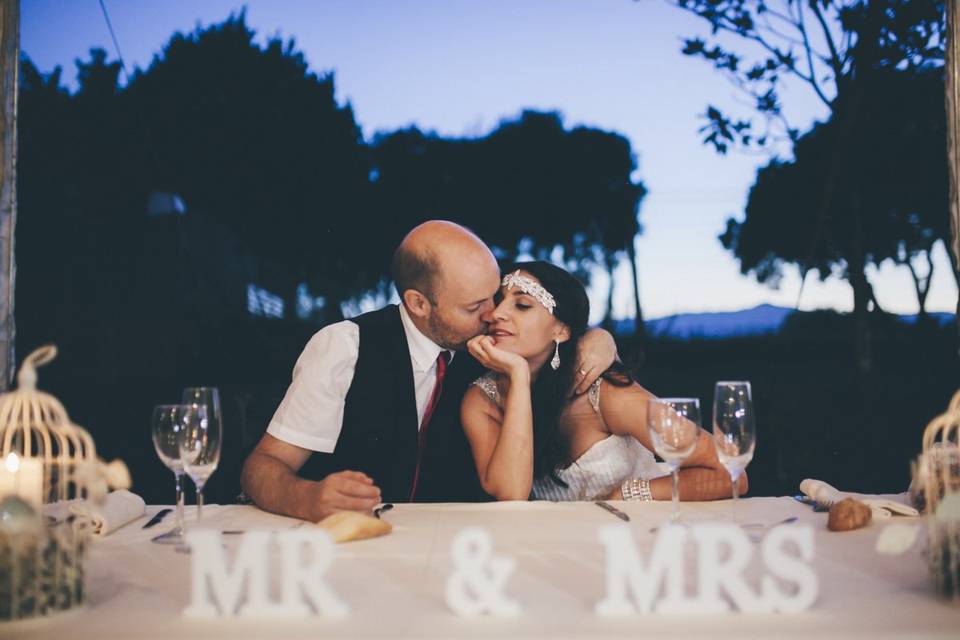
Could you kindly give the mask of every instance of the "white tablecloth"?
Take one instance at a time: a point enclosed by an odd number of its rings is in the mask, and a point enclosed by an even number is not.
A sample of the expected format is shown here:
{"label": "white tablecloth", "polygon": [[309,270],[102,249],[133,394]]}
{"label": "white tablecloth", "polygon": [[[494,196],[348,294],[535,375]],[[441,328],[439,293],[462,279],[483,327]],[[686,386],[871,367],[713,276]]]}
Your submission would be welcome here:
{"label": "white tablecloth", "polygon": [[[835,533],[825,530],[826,516],[788,498],[749,498],[738,502],[740,522],[774,522],[793,515],[816,528],[816,555],[814,566],[820,582],[820,598],[811,610],[797,615],[744,615],[676,616],[650,615],[611,619],[595,617],[593,607],[604,595],[604,548],[596,538],[599,526],[621,522],[592,503],[533,503],[399,505],[384,514],[395,530],[385,537],[340,545],[327,580],[352,610],[345,620],[315,618],[305,621],[196,620],[180,616],[189,599],[189,556],[150,542],[151,537],[171,527],[172,516],[153,529],[143,530],[141,519],[92,544],[88,565],[88,605],[82,609],[37,621],[0,625],[0,637],[141,638],[217,638],[527,637],[550,638],[637,637],[745,638],[758,636],[797,637],[927,637],[960,638],[960,607],[940,600],[933,592],[922,553],[925,536],[904,556],[884,556],[873,550],[883,522],[855,532]],[[444,600],[445,583],[451,571],[450,544],[454,535],[466,526],[484,526],[493,536],[496,553],[514,557],[517,565],[505,591],[523,606],[523,615],[513,619],[461,619],[449,611]],[[297,525],[297,521],[269,514],[250,506],[205,506],[204,523],[224,530],[283,529]],[[649,529],[666,521],[670,503],[617,503],[627,513],[638,548],[648,557],[655,538]],[[681,504],[687,522],[730,519],[730,501]],[[226,535],[227,555],[237,548],[238,536]],[[749,580],[756,587],[761,568],[759,556]],[[147,517],[161,508],[148,507]]]}

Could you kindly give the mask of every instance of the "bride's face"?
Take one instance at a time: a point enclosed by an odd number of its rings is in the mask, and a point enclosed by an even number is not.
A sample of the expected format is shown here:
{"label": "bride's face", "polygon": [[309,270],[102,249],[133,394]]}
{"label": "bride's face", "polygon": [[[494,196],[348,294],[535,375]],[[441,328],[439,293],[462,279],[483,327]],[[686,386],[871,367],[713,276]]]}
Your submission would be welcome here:
{"label": "bride's face", "polygon": [[[554,317],[538,300],[515,286],[511,288],[501,287],[495,298],[495,307],[485,319],[489,324],[488,334],[494,338],[497,347],[517,354],[529,359],[535,359],[552,355],[555,345],[554,340],[566,341],[570,333],[564,324]],[[526,272],[520,273],[539,284],[539,279]]]}

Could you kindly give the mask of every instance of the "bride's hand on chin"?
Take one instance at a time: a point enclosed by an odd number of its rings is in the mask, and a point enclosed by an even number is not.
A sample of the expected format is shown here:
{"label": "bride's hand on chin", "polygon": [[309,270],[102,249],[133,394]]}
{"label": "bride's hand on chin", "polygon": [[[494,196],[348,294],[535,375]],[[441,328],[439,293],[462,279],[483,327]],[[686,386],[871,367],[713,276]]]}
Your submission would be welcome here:
{"label": "bride's hand on chin", "polygon": [[526,359],[519,355],[497,347],[492,336],[482,335],[467,341],[467,349],[481,364],[487,368],[508,376],[512,379],[524,376],[529,379],[529,364]]}

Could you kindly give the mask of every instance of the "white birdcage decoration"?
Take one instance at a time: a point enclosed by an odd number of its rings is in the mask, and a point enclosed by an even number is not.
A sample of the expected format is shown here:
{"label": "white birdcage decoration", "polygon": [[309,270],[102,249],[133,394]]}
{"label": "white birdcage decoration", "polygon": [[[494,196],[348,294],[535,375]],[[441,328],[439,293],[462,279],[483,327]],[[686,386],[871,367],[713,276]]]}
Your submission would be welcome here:
{"label": "white birdcage decoration", "polygon": [[36,390],[37,367],[53,360],[57,353],[56,347],[49,345],[34,351],[23,362],[17,377],[17,389],[0,396],[0,620],[12,620],[43,615],[81,605],[84,599],[84,557],[89,538],[89,520],[71,514],[70,503],[80,500],[102,500],[110,486],[129,486],[129,475],[122,461],[104,465],[97,459],[94,441],[86,430],[72,423],[62,404],[52,395]]}
{"label": "white birdcage decoration", "polygon": [[946,412],[933,419],[926,428],[923,435],[923,450],[915,464],[912,491],[926,514],[928,535],[928,558],[931,575],[939,592],[960,603],[960,390],[953,397]]}

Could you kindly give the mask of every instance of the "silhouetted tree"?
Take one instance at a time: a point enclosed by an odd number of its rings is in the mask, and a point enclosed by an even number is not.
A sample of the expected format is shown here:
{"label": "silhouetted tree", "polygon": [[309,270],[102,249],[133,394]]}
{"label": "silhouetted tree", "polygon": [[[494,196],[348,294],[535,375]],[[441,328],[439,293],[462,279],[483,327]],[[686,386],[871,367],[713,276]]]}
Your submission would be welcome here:
{"label": "silhouetted tree", "polygon": [[[751,118],[736,120],[713,106],[706,109],[705,141],[723,154],[731,142],[747,147],[766,146],[783,133],[795,141],[800,133],[788,125],[778,93],[786,78],[804,84],[829,108],[835,132],[835,152],[827,160],[825,176],[818,186],[820,203],[815,207],[817,219],[807,257],[799,261],[804,276],[812,266],[821,242],[846,235],[850,242],[828,249],[842,255],[854,295],[854,312],[857,322],[857,358],[861,372],[871,369],[871,358],[867,306],[873,294],[864,271],[869,259],[864,229],[876,223],[862,207],[863,194],[841,187],[852,179],[855,125],[867,112],[885,107],[868,101],[865,93],[886,70],[897,69],[907,74],[943,63],[943,0],[811,0],[789,0],[775,5],[763,0],[676,0],[674,4],[707,20],[712,30],[711,41],[696,37],[685,40],[684,53],[706,59],[751,97],[755,114],[763,117],[766,125],[759,130]],[[834,221],[829,212],[838,209],[848,212],[849,235],[827,231]]]}
{"label": "silhouetted tree", "polygon": [[634,239],[639,232],[638,207],[646,189],[631,177],[637,166],[629,142],[621,135],[585,127],[567,130],[558,114],[526,111],[517,120],[505,120],[487,136],[473,139],[448,139],[408,129],[377,137],[373,146],[378,204],[398,214],[389,236],[396,237],[412,224],[433,217],[446,217],[470,226],[492,245],[503,259],[509,260],[524,252],[540,258],[560,260],[585,279],[591,266],[602,266],[611,271],[625,254],[633,266],[637,332],[643,328],[637,285]]}
{"label": "silhouetted tree", "polygon": [[[117,311],[129,286],[130,237],[135,234],[130,207],[140,203],[129,187],[129,149],[117,94],[118,63],[108,63],[104,51],[92,49],[89,61],[77,61],[79,87],[72,97],[60,84],[60,68],[45,76],[25,56],[22,62],[21,104],[26,110],[20,122],[20,180],[17,188],[21,214],[17,231],[18,259],[17,314],[24,319],[18,341],[25,350],[55,338],[62,347],[74,349],[82,360],[94,353],[107,360],[117,357],[118,349],[109,344]],[[89,331],[97,325],[105,331]]]}
{"label": "silhouetted tree", "polygon": [[[730,219],[720,241],[739,258],[742,273],[753,272],[759,281],[776,285],[784,263],[800,263],[818,271],[822,279],[847,267],[844,257],[850,253],[856,221],[846,203],[858,197],[861,209],[872,222],[860,231],[868,260],[877,265],[889,258],[908,265],[914,278],[922,315],[932,270],[931,251],[936,240],[946,240],[948,229],[942,70],[932,69],[922,73],[909,73],[892,70],[876,76],[868,97],[871,103],[885,106],[864,113],[845,143],[853,145],[845,181],[837,186],[832,208],[828,212],[827,242],[815,243],[816,252],[809,254],[817,227],[820,187],[827,179],[831,158],[838,153],[837,127],[834,121],[819,125],[796,141],[794,162],[775,160],[759,171],[750,194],[743,222]],[[918,274],[911,261],[918,256],[926,259],[930,271]]]}
{"label": "silhouetted tree", "polygon": [[355,274],[347,268],[351,253],[371,230],[364,199],[368,182],[369,166],[361,135],[350,107],[336,103],[333,74],[315,75],[293,41],[269,40],[264,48],[258,46],[242,12],[219,24],[187,34],[175,34],[146,70],[136,72],[126,92],[130,109],[145,115],[148,146],[140,157],[149,181],[144,187],[179,193],[190,207],[203,211],[238,234],[248,251],[283,267],[285,282],[274,283],[290,301],[298,284],[308,280],[330,299],[328,308],[339,309],[339,302],[353,292]]}

